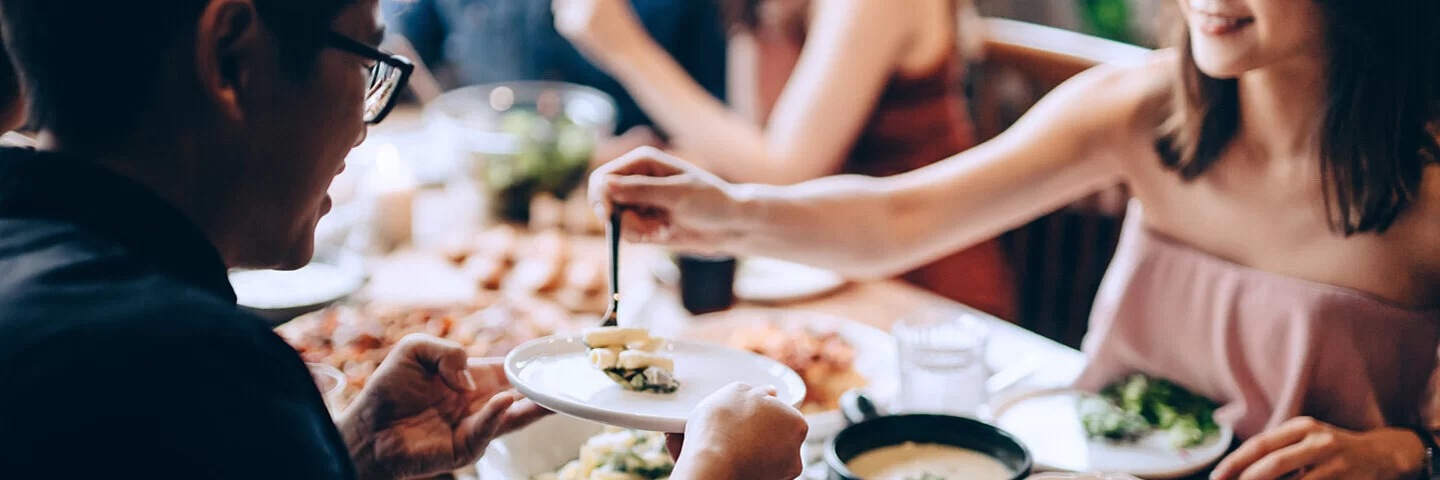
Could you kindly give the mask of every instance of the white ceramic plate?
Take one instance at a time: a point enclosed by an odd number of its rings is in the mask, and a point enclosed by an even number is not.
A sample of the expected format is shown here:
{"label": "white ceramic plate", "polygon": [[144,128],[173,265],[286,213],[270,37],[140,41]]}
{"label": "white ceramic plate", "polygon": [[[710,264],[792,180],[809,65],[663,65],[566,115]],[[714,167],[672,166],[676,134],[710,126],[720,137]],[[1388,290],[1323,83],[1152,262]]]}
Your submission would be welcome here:
{"label": "white ceramic plate", "polygon": [[243,270],[230,272],[229,278],[237,296],[238,304],[276,323],[288,321],[302,314],[321,309],[358,291],[364,283],[365,277],[358,272],[320,263],[312,263],[294,271],[256,270]]}
{"label": "white ceramic plate", "polygon": [[675,377],[681,384],[679,390],[671,395],[628,391],[591,366],[580,334],[570,334],[542,338],[519,346],[506,356],[505,367],[507,377],[517,390],[538,404],[555,412],[614,426],[647,431],[683,433],[687,417],[698,403],[711,394],[732,383],[743,382],[757,387],[772,386],[777,389],[777,398],[796,406],[805,398],[805,387],[798,374],[781,364],[762,356],[716,344],[682,340],[669,342],[662,351],[675,361]]}
{"label": "white ceramic plate", "polygon": [[1107,472],[1128,474],[1151,479],[1181,478],[1199,472],[1217,462],[1227,452],[1234,434],[1230,427],[1222,425],[1220,433],[1200,447],[1177,451],[1170,447],[1163,432],[1150,435],[1131,445],[1089,440],[1083,429],[1076,407],[1080,392],[1068,389],[1052,389],[1021,395],[1003,403],[994,410],[994,424],[1020,438],[1034,455],[1037,469],[1076,472]]}
{"label": "white ceramic plate", "polygon": [[[845,278],[834,272],[787,261],[761,257],[748,257],[740,260],[737,267],[734,289],[737,299],[750,302],[773,304],[803,300],[827,294],[844,286],[847,282]],[[671,284],[678,284],[679,270],[671,256],[658,256],[652,267],[652,272],[660,281]]]}
{"label": "white ceramic plate", "polygon": [[[738,309],[730,311],[694,317],[692,326],[680,333],[680,338],[692,339],[723,344],[729,341],[731,333],[741,328],[768,323],[780,325],[802,325],[822,332],[835,332],[855,349],[854,369],[869,382],[862,390],[883,409],[890,405],[899,392],[898,371],[898,359],[893,338],[884,331],[849,319],[813,312],[772,309]],[[843,429],[847,423],[838,409],[805,415],[810,427],[808,438],[812,440],[828,438]]]}

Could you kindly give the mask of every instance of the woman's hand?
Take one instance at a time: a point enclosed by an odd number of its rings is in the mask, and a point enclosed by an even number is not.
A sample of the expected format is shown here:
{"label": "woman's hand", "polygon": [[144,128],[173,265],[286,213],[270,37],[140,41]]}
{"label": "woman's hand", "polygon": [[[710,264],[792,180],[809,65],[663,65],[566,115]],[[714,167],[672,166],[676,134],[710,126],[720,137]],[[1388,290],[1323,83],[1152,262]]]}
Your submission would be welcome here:
{"label": "woman's hand", "polygon": [[1359,480],[1394,480],[1414,478],[1423,467],[1425,453],[1423,445],[1410,430],[1389,428],[1363,432],[1354,432],[1335,427],[1307,417],[1289,420],[1277,428],[1250,439],[1218,465],[1212,474],[1211,479],[1266,480],[1289,478],[1309,480],[1334,479]]}
{"label": "woman's hand", "polygon": [[623,212],[623,235],[626,240],[660,244],[682,249],[706,251],[727,251],[744,229],[739,226],[744,217],[743,187],[730,184],[711,174],[657,149],[644,146],[598,169],[590,177],[589,198],[603,218],[607,218],[612,208],[620,208]]}
{"label": "woman's hand", "polygon": [[464,350],[458,345],[425,335],[411,335],[402,340],[390,353],[355,400],[337,421],[362,479],[377,478],[407,478],[444,473],[475,463],[492,439],[526,426],[549,413],[510,389],[500,359],[468,359]]}
{"label": "woman's hand", "polygon": [[579,49],[597,63],[608,64],[617,59],[625,58],[654,43],[628,0],[552,0],[556,29]]}

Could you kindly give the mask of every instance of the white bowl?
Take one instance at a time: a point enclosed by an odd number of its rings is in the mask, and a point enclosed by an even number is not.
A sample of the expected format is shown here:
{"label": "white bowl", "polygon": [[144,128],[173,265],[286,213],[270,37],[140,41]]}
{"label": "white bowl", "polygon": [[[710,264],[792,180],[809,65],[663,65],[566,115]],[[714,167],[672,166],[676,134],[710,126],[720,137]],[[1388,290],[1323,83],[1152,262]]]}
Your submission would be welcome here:
{"label": "white bowl", "polygon": [[579,457],[580,449],[588,439],[603,432],[605,427],[600,424],[562,415],[552,415],[528,427],[493,441],[476,466],[482,480],[527,480],[536,475],[557,471],[567,463]]}

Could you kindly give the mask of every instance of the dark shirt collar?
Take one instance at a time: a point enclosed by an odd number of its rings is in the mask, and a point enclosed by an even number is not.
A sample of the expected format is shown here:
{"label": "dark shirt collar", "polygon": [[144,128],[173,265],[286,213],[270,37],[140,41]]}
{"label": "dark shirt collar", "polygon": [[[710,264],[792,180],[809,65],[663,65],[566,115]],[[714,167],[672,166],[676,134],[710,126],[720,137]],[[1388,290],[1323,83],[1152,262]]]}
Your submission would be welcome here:
{"label": "dark shirt collar", "polygon": [[198,227],[173,205],[146,187],[85,159],[54,152],[43,152],[22,148],[0,148],[0,218],[41,218],[71,222],[114,239],[140,260],[186,283],[210,292],[231,303],[237,300],[228,279],[227,269],[217,249]]}

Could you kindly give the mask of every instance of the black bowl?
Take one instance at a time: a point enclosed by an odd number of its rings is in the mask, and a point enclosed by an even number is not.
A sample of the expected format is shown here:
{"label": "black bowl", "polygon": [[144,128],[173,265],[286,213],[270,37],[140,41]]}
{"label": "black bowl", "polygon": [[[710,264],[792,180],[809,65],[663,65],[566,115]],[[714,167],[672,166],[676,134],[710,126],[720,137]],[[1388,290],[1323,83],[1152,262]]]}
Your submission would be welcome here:
{"label": "black bowl", "polygon": [[946,415],[916,414],[881,416],[868,399],[851,391],[842,398],[842,410],[851,424],[828,442],[825,454],[830,480],[865,480],[848,471],[847,462],[864,453],[886,447],[912,443],[947,445],[967,449],[989,455],[1016,473],[1011,480],[1019,480],[1029,477],[1033,468],[1033,460],[1027,449],[1016,437],[990,424],[966,418]]}

